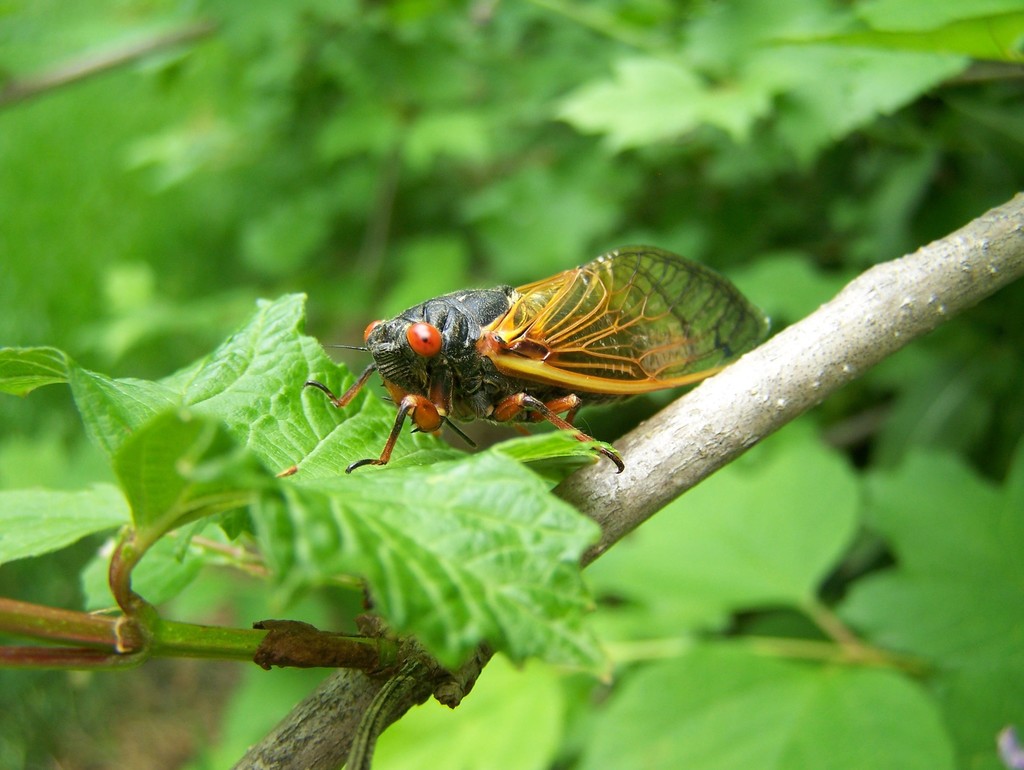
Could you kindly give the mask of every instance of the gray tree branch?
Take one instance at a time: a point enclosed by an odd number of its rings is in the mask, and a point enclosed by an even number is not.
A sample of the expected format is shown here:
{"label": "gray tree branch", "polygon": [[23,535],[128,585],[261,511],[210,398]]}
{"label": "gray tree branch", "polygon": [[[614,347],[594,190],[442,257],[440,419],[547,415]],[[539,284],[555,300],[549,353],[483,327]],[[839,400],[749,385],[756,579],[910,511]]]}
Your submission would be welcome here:
{"label": "gray tree branch", "polygon": [[[1024,195],[1020,194],[948,236],[899,259],[873,267],[850,283],[831,301],[673,403],[617,442],[627,467],[622,474],[609,473],[606,463],[598,463],[569,477],[555,492],[602,525],[603,539],[583,557],[587,564],[669,502],[888,356],[1024,274]],[[335,672],[235,766],[241,770],[293,768],[333,769],[343,764],[362,713],[383,684],[356,671]],[[464,681],[471,681],[487,659],[483,656],[459,673]]]}
{"label": "gray tree branch", "polygon": [[604,474],[599,466],[587,467],[566,480],[555,492],[601,524],[603,538],[583,559],[588,563],[675,498],[908,343],[929,332],[1024,274],[1024,194],[1018,194],[1011,201],[990,211],[951,234],[901,258],[872,267],[845,286],[836,297],[800,322],[793,324],[623,437],[617,444],[627,464],[624,473]]}

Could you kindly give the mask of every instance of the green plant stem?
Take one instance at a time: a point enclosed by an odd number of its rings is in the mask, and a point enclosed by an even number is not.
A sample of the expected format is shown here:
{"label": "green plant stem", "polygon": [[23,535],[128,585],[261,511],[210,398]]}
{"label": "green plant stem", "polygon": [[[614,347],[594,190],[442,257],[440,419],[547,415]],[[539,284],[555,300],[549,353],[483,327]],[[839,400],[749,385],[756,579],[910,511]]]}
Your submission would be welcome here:
{"label": "green plant stem", "polygon": [[260,643],[266,635],[267,631],[260,629],[253,629],[207,626],[168,620],[159,620],[152,630],[151,655],[158,657],[188,657],[251,661]]}
{"label": "green plant stem", "polygon": [[[856,640],[852,643],[805,639],[751,636],[734,638],[729,643],[745,647],[755,654],[767,657],[807,660],[853,666],[868,666],[897,668],[915,676],[926,674],[928,667],[926,663],[918,659],[879,649]],[[607,646],[610,655],[616,665],[681,657],[691,652],[700,643],[693,638],[679,637],[671,637],[626,643],[615,643]]]}
{"label": "green plant stem", "polygon": [[156,619],[145,632],[144,638],[149,640],[144,649],[126,643],[126,634],[132,633],[131,620],[123,616],[105,616],[32,604],[0,597],[0,631],[14,636],[73,644],[73,647],[42,647],[14,646],[0,647],[0,667],[103,668],[133,664],[150,656],[173,657],[200,657],[250,661],[266,634],[264,630],[213,627]]}
{"label": "green plant stem", "polygon": [[[135,665],[150,657],[189,657],[258,662],[268,669],[270,665],[351,667],[371,671],[385,669],[395,663],[397,642],[390,639],[367,636],[354,636],[322,632],[306,624],[286,621],[263,621],[269,628],[238,628],[200,625],[162,619],[147,605],[139,616],[103,616],[0,598],[0,633],[37,640],[70,643],[71,647],[0,646],[0,668],[66,668],[83,669],[114,668]],[[298,646],[306,655],[297,655],[278,639],[268,662],[257,656],[267,656],[268,629],[300,627]]]}
{"label": "green plant stem", "polygon": [[[263,578],[267,577],[269,570],[258,555],[243,547],[230,545],[202,536],[193,536],[189,542],[193,545],[212,553],[218,554],[230,559],[233,567],[254,577]],[[169,536],[174,536],[174,532]]]}
{"label": "green plant stem", "polygon": [[744,637],[735,641],[756,654],[773,657],[800,659],[847,665],[895,668],[914,676],[922,676],[927,673],[929,668],[926,662],[910,656],[902,655],[870,646],[859,642],[854,646],[828,641],[770,637]]}
{"label": "green plant stem", "polygon": [[0,631],[12,635],[37,639],[47,639],[73,643],[84,646],[112,649],[117,645],[117,618],[43,606],[0,597]]}
{"label": "green plant stem", "polygon": [[853,631],[847,627],[837,615],[830,608],[813,598],[804,603],[803,609],[814,623],[827,635],[841,645],[852,647],[857,647],[863,644]]}
{"label": "green plant stem", "polygon": [[14,646],[0,647],[0,668],[27,668],[51,670],[61,669],[87,670],[132,668],[142,663],[149,657],[143,654],[125,654],[94,649],[83,648]]}

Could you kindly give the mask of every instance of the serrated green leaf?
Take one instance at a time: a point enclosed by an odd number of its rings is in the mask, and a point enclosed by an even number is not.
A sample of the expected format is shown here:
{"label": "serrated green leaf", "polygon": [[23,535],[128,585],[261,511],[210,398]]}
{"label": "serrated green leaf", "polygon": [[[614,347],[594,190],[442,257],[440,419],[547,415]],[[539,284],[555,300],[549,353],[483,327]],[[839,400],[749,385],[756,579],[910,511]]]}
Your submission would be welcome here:
{"label": "serrated green leaf", "polygon": [[34,489],[5,491],[0,492],[0,564],[14,560],[56,551],[89,535],[109,530],[128,523],[129,513],[123,494],[113,485],[99,484],[84,490],[70,492]]}
{"label": "serrated green leaf", "polygon": [[89,371],[75,365],[70,368],[70,383],[74,398],[89,437],[109,455],[113,456],[132,432],[160,413],[180,405],[180,399],[174,391],[157,382],[135,379],[113,379],[101,374]]}
{"label": "serrated green leaf", "polygon": [[616,611],[627,617],[634,608],[639,614],[636,631],[647,636],[712,625],[731,612],[778,605],[800,608],[813,601],[819,586],[855,533],[858,492],[854,477],[847,465],[801,424],[794,424],[762,444],[740,461],[726,467],[673,503],[587,570],[592,584],[630,603]]}
{"label": "serrated green leaf", "polygon": [[[304,320],[304,296],[290,295],[273,302],[263,301],[250,322],[196,366],[163,381],[166,386],[180,389],[182,402],[197,412],[221,419],[232,435],[264,461],[267,468],[278,472],[297,464],[303,478],[340,475],[351,461],[378,456],[395,418],[394,408],[383,403],[370,386],[345,410],[336,410],[319,391],[303,388],[303,383],[310,378],[321,380],[340,394],[352,380],[344,368],[330,361],[317,341],[300,333]],[[409,436],[408,430],[393,454],[393,465],[454,456],[458,454],[429,436]]]}
{"label": "serrated green leaf", "polygon": [[864,770],[938,770],[953,767],[952,752],[935,708],[920,689],[893,672],[861,669],[823,668],[749,655],[742,651],[704,648],[682,658],[648,666],[627,679],[600,716],[581,762],[581,770],[596,770],[610,767],[642,770],[747,770],[753,766],[764,770]]}
{"label": "serrated green leaf", "polygon": [[340,573],[358,574],[367,580],[374,605],[398,633],[412,633],[445,663],[455,664],[484,639],[517,660],[533,655],[560,662],[593,666],[600,658],[594,639],[582,624],[582,614],[590,605],[577,564],[584,549],[597,538],[597,526],[549,494],[547,485],[532,473],[494,452],[485,452],[459,462],[364,473],[332,479],[305,481],[286,487],[285,504],[270,505],[255,515],[263,550],[274,569],[293,591],[323,582]]}
{"label": "serrated green leaf", "polygon": [[[231,434],[276,473],[299,463],[306,477],[338,475],[354,460],[378,455],[394,421],[394,410],[373,395],[371,386],[344,411],[335,410],[321,393],[303,389],[303,382],[312,377],[326,382],[340,394],[352,379],[345,369],[329,360],[318,342],[300,332],[304,321],[304,296],[291,294],[273,302],[262,301],[252,319],[209,356],[160,381],[111,378],[67,362],[67,376],[89,437],[112,456],[132,433],[160,413],[181,407],[221,420]],[[19,388],[57,382],[53,361],[66,361],[55,349],[10,349],[10,387]],[[395,448],[393,465],[453,457],[459,454],[431,437],[406,433]]]}
{"label": "serrated green leaf", "polygon": [[364,469],[352,477],[341,472],[352,460],[377,456],[394,420],[394,410],[370,394],[361,395],[346,411],[335,410],[321,392],[301,387],[311,375],[341,389],[351,378],[328,360],[317,342],[301,334],[303,298],[295,296],[261,304],[253,319],[208,357],[160,382],[117,380],[72,367],[72,388],[91,434],[109,453],[131,507],[138,546],[148,548],[167,531],[199,518],[252,502],[260,492],[276,486],[267,471],[298,465],[297,475],[283,485],[284,500],[267,491],[259,520],[264,548],[280,579],[292,590],[332,580],[341,573],[365,576],[380,610],[398,631],[416,634],[445,660],[453,663],[484,639],[518,659],[539,653],[553,660],[592,665],[600,658],[594,640],[582,627],[582,613],[589,605],[579,574],[578,557],[596,537],[596,526],[548,494],[548,485],[508,456],[530,460],[593,455],[590,447],[562,434],[540,436],[498,452],[484,453],[462,464],[417,469],[409,463],[453,456],[433,439],[402,440],[386,472]]}
{"label": "serrated green leaf", "polygon": [[16,395],[26,395],[36,388],[52,384],[67,383],[69,362],[65,352],[49,347],[25,348],[6,348],[0,348],[0,391]]}
{"label": "serrated green leaf", "polygon": [[147,547],[168,531],[191,521],[244,506],[251,502],[260,486],[265,486],[270,477],[247,451],[239,447],[220,423],[185,412],[170,412],[158,416],[133,433],[122,445],[113,459],[115,471],[131,507],[136,542]]}
{"label": "serrated green leaf", "polygon": [[932,86],[964,69],[968,59],[955,53],[853,49],[839,45],[779,45],[777,41],[762,41],[765,47],[746,52],[725,86],[709,85],[706,78],[688,65],[660,59],[634,59],[618,62],[614,79],[585,86],[566,97],[558,115],[581,131],[602,134],[613,151],[675,139],[703,125],[721,128],[737,142],[745,142],[755,122],[768,116],[776,99],[783,98],[772,128],[802,163],[811,160],[823,146],[908,103]]}
{"label": "serrated green leaf", "polygon": [[[808,163],[829,144],[918,98],[923,91],[962,70],[968,63],[967,57],[930,51],[919,52],[855,49],[840,45],[813,44],[847,30],[849,19],[825,4],[811,0],[782,0],[771,3],[731,3],[693,20],[687,47],[688,59],[712,80],[728,82],[730,89],[767,94],[772,100],[773,111],[760,136],[764,146],[772,144],[763,134],[774,135],[802,165]],[[918,12],[919,17],[934,16],[931,10]]]}
{"label": "serrated green leaf", "polygon": [[1024,549],[1024,510],[1011,507],[1012,495],[1005,496],[951,457],[915,453],[897,471],[874,474],[869,483],[868,524],[888,541],[895,553],[898,567],[859,582],[842,607],[844,616],[868,633],[876,643],[920,655],[945,665],[1024,665],[1024,565],[1019,558]]}

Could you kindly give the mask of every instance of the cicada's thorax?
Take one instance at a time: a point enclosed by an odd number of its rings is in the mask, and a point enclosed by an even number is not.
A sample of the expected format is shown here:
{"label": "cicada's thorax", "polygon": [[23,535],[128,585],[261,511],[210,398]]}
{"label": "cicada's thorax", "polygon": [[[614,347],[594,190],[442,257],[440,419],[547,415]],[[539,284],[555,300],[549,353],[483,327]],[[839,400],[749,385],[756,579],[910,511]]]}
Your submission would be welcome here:
{"label": "cicada's thorax", "polygon": [[[368,335],[366,342],[386,387],[397,404],[407,393],[424,396],[436,407],[440,415],[464,421],[489,417],[497,401],[514,391],[517,386],[498,373],[490,359],[480,355],[477,345],[484,328],[508,312],[515,295],[511,287],[504,286],[493,289],[456,292],[433,299],[411,308],[392,319],[378,323]],[[441,351],[436,355],[425,357],[416,353],[407,339],[407,332],[412,325],[421,322],[429,324],[441,333]]]}

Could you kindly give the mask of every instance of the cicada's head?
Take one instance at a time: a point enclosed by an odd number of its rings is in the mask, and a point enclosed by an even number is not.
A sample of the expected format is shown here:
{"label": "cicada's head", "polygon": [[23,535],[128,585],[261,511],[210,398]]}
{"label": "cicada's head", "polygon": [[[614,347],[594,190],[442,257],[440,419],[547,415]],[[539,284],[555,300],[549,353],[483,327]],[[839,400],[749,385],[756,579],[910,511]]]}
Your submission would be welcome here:
{"label": "cicada's head", "polygon": [[383,379],[396,385],[403,391],[431,397],[431,385],[441,382],[449,383],[474,378],[474,369],[479,367],[476,345],[482,333],[482,328],[508,309],[507,291],[503,289],[454,293],[433,299],[411,308],[392,319],[374,322],[367,327],[364,339]]}
{"label": "cicada's head", "polygon": [[406,392],[426,395],[429,388],[429,365],[442,354],[444,343],[442,332],[434,325],[423,320],[411,322],[400,316],[393,319],[373,322],[367,327],[364,337],[367,346],[383,379],[396,385]]}

